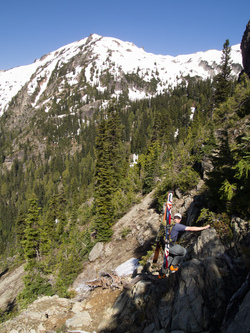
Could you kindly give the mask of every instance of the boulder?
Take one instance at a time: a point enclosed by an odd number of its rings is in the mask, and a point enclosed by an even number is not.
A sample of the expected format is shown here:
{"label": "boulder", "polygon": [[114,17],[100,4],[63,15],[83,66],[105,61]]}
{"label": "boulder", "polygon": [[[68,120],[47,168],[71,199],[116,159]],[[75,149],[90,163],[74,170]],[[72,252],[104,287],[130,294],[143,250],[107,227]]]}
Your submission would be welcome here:
{"label": "boulder", "polygon": [[194,256],[199,259],[203,259],[209,257],[215,257],[219,255],[220,254],[225,252],[225,248],[222,244],[214,228],[210,228],[201,232],[201,234],[194,245],[193,250],[193,256]]}
{"label": "boulder", "polygon": [[91,317],[87,311],[83,311],[83,312],[76,313],[74,316],[66,320],[66,326],[70,328],[81,328],[85,326],[90,326],[92,321]]}
{"label": "boulder", "polygon": [[92,250],[90,251],[89,256],[89,261],[92,262],[99,258],[101,256],[104,246],[105,245],[101,242],[97,242],[99,243],[96,243]]}

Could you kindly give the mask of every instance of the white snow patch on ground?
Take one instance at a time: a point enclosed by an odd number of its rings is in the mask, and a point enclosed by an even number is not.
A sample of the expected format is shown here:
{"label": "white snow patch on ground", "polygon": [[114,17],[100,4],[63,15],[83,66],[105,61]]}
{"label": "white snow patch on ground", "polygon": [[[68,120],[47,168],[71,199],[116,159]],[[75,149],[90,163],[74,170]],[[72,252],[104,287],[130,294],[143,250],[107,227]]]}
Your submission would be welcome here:
{"label": "white snow patch on ground", "polygon": [[115,269],[115,273],[119,276],[124,276],[133,274],[134,270],[139,266],[139,259],[133,258],[132,258],[128,260],[127,261],[120,265]]}

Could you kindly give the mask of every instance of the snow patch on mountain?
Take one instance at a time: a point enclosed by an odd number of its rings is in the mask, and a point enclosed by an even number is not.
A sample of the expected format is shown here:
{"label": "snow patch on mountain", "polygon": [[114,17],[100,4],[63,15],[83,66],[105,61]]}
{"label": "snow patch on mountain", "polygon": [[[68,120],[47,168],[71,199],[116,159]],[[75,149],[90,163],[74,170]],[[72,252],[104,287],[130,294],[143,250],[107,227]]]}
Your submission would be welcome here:
{"label": "snow patch on mountain", "polygon": [[[214,76],[218,71],[218,66],[221,61],[222,51],[212,50],[186,55],[180,55],[175,57],[167,55],[157,55],[145,52],[143,48],[139,48],[130,42],[125,42],[115,38],[105,37],[94,34],[89,37],[62,47],[44,56],[37,60],[32,64],[15,68],[5,71],[0,71],[0,117],[7,109],[9,104],[14,96],[19,92],[21,88],[27,85],[27,91],[30,96],[35,96],[32,106],[36,107],[39,99],[45,91],[51,78],[53,71],[61,68],[72,60],[77,54],[86,54],[86,63],[84,66],[86,81],[92,86],[96,86],[100,92],[104,92],[106,88],[101,81],[101,77],[104,73],[108,73],[113,76],[115,82],[119,82],[122,73],[129,74],[136,74],[145,82],[156,82],[156,94],[162,93],[167,90],[170,86],[174,86],[186,76],[196,77],[197,76],[203,79]],[[72,72],[66,73],[60,87],[58,87],[59,91],[63,90],[66,83],[72,86],[77,85],[79,81],[79,77],[83,69],[83,66],[76,66]],[[240,44],[232,46],[231,56],[232,62],[238,66],[234,74],[238,76],[242,62]],[[129,87],[129,98],[133,100],[149,97],[153,95],[135,87]],[[116,89],[115,96],[122,93],[121,89]]]}

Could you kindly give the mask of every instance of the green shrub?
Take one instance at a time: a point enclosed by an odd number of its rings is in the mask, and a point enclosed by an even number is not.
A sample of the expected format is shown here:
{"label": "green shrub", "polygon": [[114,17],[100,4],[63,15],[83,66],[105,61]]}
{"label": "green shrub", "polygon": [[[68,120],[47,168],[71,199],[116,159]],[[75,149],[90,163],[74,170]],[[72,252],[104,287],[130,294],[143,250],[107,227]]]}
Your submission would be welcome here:
{"label": "green shrub", "polygon": [[230,219],[226,213],[216,214],[213,212],[209,210],[204,208],[203,210],[202,208],[200,215],[197,220],[197,222],[204,222],[211,225],[216,231],[224,245],[229,245],[233,238],[233,233]]}
{"label": "green shrub", "polygon": [[42,277],[38,272],[32,271],[34,272],[29,272],[24,278],[24,288],[17,298],[18,302],[18,305],[22,308],[26,306],[35,300],[36,300],[39,295],[42,295],[49,296],[53,295],[53,290],[51,285],[46,278]]}

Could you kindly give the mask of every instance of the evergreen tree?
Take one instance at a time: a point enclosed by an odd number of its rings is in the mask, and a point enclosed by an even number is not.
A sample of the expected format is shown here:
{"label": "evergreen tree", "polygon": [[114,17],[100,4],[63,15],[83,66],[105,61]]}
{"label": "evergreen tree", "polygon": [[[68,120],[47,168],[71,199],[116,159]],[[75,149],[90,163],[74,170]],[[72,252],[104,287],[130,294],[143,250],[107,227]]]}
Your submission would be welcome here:
{"label": "evergreen tree", "polygon": [[113,105],[107,111],[106,119],[103,119],[99,125],[98,130],[98,134],[96,140],[96,158],[97,156],[95,171],[95,186],[94,193],[95,203],[96,219],[95,226],[97,230],[97,240],[107,241],[112,234],[111,226],[114,219],[114,215],[112,205],[112,197],[119,185],[120,180],[122,176],[123,165],[122,142],[121,143],[122,129],[118,114]]}
{"label": "evergreen tree", "polygon": [[36,262],[36,260],[40,259],[40,240],[41,226],[42,224],[37,203],[37,199],[34,195],[30,200],[30,207],[27,214],[25,221],[24,239],[23,239],[22,243],[24,247],[24,251],[25,257],[28,261],[28,268],[31,267],[35,266]]}
{"label": "evergreen tree", "polygon": [[225,101],[230,95],[232,91],[232,83],[231,70],[232,72],[231,65],[231,48],[229,45],[229,40],[227,39],[223,45],[222,55],[221,60],[220,69],[220,73],[216,75],[214,79],[215,95],[215,103],[217,106],[221,103]]}
{"label": "evergreen tree", "polygon": [[[220,203],[225,201],[227,210],[232,213],[249,214],[250,210],[249,206],[250,184],[250,179],[249,175],[250,171],[250,135],[244,135],[237,138],[238,143],[237,143],[236,147],[233,145],[228,147],[228,151],[227,156],[222,156],[223,164],[223,168],[221,174],[221,179],[219,191],[220,195]],[[229,165],[229,161],[231,162]]]}
{"label": "evergreen tree", "polygon": [[16,232],[16,246],[18,253],[21,258],[24,256],[24,250],[22,242],[24,238],[25,223],[26,215],[23,211],[22,211],[21,210],[17,218],[16,223],[15,234]]}
{"label": "evergreen tree", "polygon": [[155,185],[155,180],[156,176],[159,176],[159,166],[160,146],[159,141],[157,140],[151,144],[148,150],[145,160],[145,175],[143,181],[143,191],[144,193],[148,193],[152,190],[154,185]]}
{"label": "evergreen tree", "polygon": [[41,231],[41,246],[42,252],[43,254],[47,254],[52,249],[52,245],[55,241],[56,235],[55,228],[56,230],[56,222],[58,218],[58,200],[57,195],[55,195],[50,199],[49,204],[49,206],[47,216],[43,224],[43,227]]}
{"label": "evergreen tree", "polygon": [[236,206],[238,211],[243,214],[249,214],[250,212],[249,202],[250,192],[250,134],[238,137],[238,143],[236,149],[233,151],[234,155],[234,161],[235,161],[233,169],[236,171],[234,177],[237,184],[237,191],[234,195],[233,202],[233,206]]}
{"label": "evergreen tree", "polygon": [[220,143],[214,151],[215,152],[212,158],[213,166],[213,170],[209,173],[209,177],[206,182],[211,192],[211,202],[215,203],[215,210],[217,207],[221,210],[225,210],[228,202],[231,200],[228,184],[232,184],[230,186],[232,192],[237,189],[234,183],[234,172],[232,168],[234,163],[233,158],[232,152],[230,147],[229,140],[228,132],[224,131],[219,139],[220,139]]}

